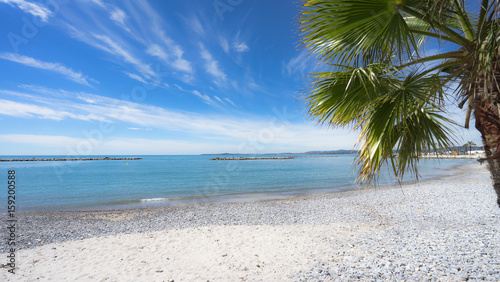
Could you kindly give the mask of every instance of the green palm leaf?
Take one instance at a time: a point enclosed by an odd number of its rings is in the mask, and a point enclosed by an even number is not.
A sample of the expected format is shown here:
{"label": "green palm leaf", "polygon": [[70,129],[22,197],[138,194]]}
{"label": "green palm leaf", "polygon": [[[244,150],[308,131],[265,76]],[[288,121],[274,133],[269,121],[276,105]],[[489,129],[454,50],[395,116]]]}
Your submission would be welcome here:
{"label": "green palm leaf", "polygon": [[395,11],[397,1],[377,0],[343,0],[321,1],[309,1],[304,7],[302,12],[301,23],[306,46],[314,52],[320,54],[322,60],[348,66],[355,66],[364,65],[374,62],[385,61],[395,55],[401,60],[412,55],[414,51],[418,50],[417,43],[411,34],[403,16]]}
{"label": "green palm leaf", "polygon": [[[303,6],[300,18],[303,45],[318,57],[322,63],[332,67],[332,71],[312,74],[311,88],[307,90],[304,96],[310,116],[325,125],[335,127],[349,127],[359,132],[360,153],[356,162],[359,169],[358,182],[369,183],[375,179],[383,166],[388,165],[399,180],[408,170],[418,176],[417,165],[420,154],[426,150],[446,148],[454,143],[452,128],[456,123],[448,118],[444,109],[445,101],[458,100],[460,109],[466,104],[466,129],[473,111],[476,121],[476,127],[481,133],[489,165],[500,205],[500,1],[482,0],[478,14],[469,13],[464,0],[308,0]],[[450,42],[457,49],[443,51],[436,55],[425,56],[424,48],[427,41],[436,39],[442,42]]]}

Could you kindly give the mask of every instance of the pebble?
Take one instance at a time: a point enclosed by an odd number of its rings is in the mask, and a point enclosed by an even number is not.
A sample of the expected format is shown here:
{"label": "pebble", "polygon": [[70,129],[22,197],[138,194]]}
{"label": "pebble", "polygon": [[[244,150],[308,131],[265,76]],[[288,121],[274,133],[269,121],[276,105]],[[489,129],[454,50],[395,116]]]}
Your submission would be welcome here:
{"label": "pebble", "polygon": [[[364,226],[372,226],[373,232],[360,233],[348,242],[341,242],[335,238],[324,238],[330,243],[324,247],[331,256],[328,260],[310,259],[307,267],[300,269],[290,269],[289,281],[370,280],[412,281],[435,280],[451,281],[473,279],[483,279],[489,281],[500,281],[500,209],[496,204],[496,196],[492,188],[488,173],[484,173],[476,164],[462,166],[459,177],[443,178],[414,185],[373,189],[366,191],[349,191],[337,193],[308,195],[281,200],[250,202],[203,202],[190,205],[137,209],[89,211],[52,211],[16,213],[19,229],[16,245],[19,249],[28,249],[47,244],[111,235],[149,232],[192,227],[235,225],[267,225],[276,226],[298,224],[306,225],[311,224],[316,225],[343,224],[345,229],[355,231]],[[9,247],[6,240],[0,240],[0,250],[5,254]],[[265,268],[260,262],[255,266]],[[312,244],[310,248],[320,248]]]}

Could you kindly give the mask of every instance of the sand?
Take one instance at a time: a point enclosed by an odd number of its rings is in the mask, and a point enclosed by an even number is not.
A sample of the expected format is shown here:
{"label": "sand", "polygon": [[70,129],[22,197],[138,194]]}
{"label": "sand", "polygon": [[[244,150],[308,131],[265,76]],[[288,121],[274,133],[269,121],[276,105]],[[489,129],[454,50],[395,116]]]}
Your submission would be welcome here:
{"label": "sand", "polygon": [[[231,281],[370,280],[376,279],[393,280],[453,280],[482,279],[496,281],[500,279],[500,239],[498,235],[500,224],[500,210],[495,204],[495,196],[485,167],[475,163],[464,166],[453,176],[415,184],[383,189],[327,194],[281,200],[250,203],[235,203],[181,207],[177,211],[159,210],[155,217],[161,214],[167,217],[175,212],[194,213],[203,208],[217,209],[210,217],[221,217],[220,221],[188,224],[183,217],[183,227],[178,228],[171,224],[162,227],[155,231],[135,230],[131,233],[121,232],[111,235],[97,235],[79,240],[63,238],[54,243],[44,243],[24,248],[16,253],[16,274],[7,273],[7,267],[0,272],[0,281]],[[123,220],[129,222],[136,217],[116,215],[132,213],[130,211],[116,211],[106,217],[111,221]],[[264,211],[267,219],[259,220],[246,216],[252,209],[254,214]],[[240,219],[230,222],[226,217]]]}

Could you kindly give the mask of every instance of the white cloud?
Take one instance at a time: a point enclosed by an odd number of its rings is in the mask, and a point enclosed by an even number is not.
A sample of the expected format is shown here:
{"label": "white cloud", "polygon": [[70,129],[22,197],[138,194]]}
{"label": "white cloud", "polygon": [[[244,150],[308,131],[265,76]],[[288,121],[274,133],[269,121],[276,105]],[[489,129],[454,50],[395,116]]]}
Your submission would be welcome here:
{"label": "white cloud", "polygon": [[148,79],[158,78],[158,74],[152,69],[150,65],[143,62],[130,51],[127,50],[126,46],[122,46],[122,44],[118,43],[118,39],[122,42],[120,38],[113,34],[108,35],[89,32],[83,32],[92,28],[86,26],[78,28],[70,24],[66,23],[65,26],[72,37],[89,45],[101,50],[122,60],[126,63],[132,65],[139,74]]}
{"label": "white cloud", "polygon": [[139,75],[127,72],[124,72],[126,75],[133,79],[145,84],[148,84],[143,77],[139,76]]}
{"label": "white cloud", "polygon": [[194,31],[200,35],[204,35],[205,33],[205,31],[201,23],[198,18],[193,16],[192,18],[188,19],[185,20],[188,26]]}
{"label": "white cloud", "polygon": [[127,17],[124,11],[118,8],[115,8],[110,14],[110,16],[111,20],[112,20],[123,26],[125,26],[125,20]]}
{"label": "white cloud", "polygon": [[90,150],[90,154],[99,155],[130,155],[153,154],[192,154],[200,154],[208,152],[223,152],[228,146],[214,142],[197,142],[182,140],[156,139],[121,137],[110,137],[103,140],[78,138],[58,135],[9,134],[0,134],[0,154],[5,155],[40,155],[41,153],[45,155],[73,155],[79,144],[91,144]]}
{"label": "white cloud", "polygon": [[192,66],[191,68],[191,63],[187,60],[180,57],[176,58],[171,64],[171,66],[178,70],[190,73],[192,73],[194,72]]}
{"label": "white cloud", "polygon": [[[194,74],[193,64],[184,57],[184,50],[180,45],[166,35],[163,29],[163,20],[147,2],[140,2],[130,1],[119,7],[109,3],[97,2],[93,0],[87,0],[92,4],[72,13],[67,12],[62,15],[62,25],[67,28],[68,33],[74,38],[98,49],[113,55],[115,60],[124,63],[124,72],[131,73],[137,73],[146,81],[160,79],[160,71],[151,67],[153,62],[158,62],[158,58],[170,68],[183,73]],[[125,37],[122,33],[110,28],[110,22],[114,23],[128,31]],[[109,21],[102,17],[96,17],[95,8],[103,9],[109,16]],[[173,73],[182,81],[182,74]],[[154,64],[159,68],[164,69],[162,65]],[[131,64],[133,69],[128,68],[127,64]],[[144,56],[144,52],[149,55],[155,57]],[[88,18],[94,18],[90,22]]]}
{"label": "white cloud", "polygon": [[287,74],[290,75],[297,73],[299,74],[303,74],[307,71],[310,66],[310,62],[308,60],[308,54],[306,50],[303,50],[296,56],[292,58],[289,62],[284,65],[284,69]]}
{"label": "white cloud", "polygon": [[121,27],[126,31],[133,35],[132,31],[131,30],[127,25],[126,23],[127,15],[124,11],[116,7],[111,7],[110,10],[110,19],[114,21],[117,25]]}
{"label": "white cloud", "polygon": [[249,88],[259,90],[257,89],[261,89],[261,87],[257,84],[254,82],[249,82],[248,85]]}
{"label": "white cloud", "polygon": [[245,52],[250,50],[251,49],[247,46],[246,42],[234,42],[233,45],[234,50],[237,52]]}
{"label": "white cloud", "polygon": [[147,49],[146,51],[149,55],[157,57],[163,60],[167,61],[168,57],[166,53],[164,51],[159,45],[155,44],[151,44]]}
{"label": "white cloud", "polygon": [[110,53],[112,53],[111,49],[110,49],[92,36],[83,32],[83,30],[87,30],[87,28],[77,28],[71,24],[65,23],[62,25],[67,28],[67,31],[71,37],[96,48],[104,51]]}
{"label": "white cloud", "polygon": [[102,8],[106,8],[105,4],[101,1],[103,0],[88,0],[91,2],[101,7]]}
{"label": "white cloud", "polygon": [[127,51],[115,41],[106,35],[102,35],[94,34],[94,37],[103,43],[106,48],[105,50],[114,55],[122,58],[126,62],[134,65],[137,70],[144,76],[148,78],[156,77],[157,75],[152,69],[150,65],[144,63],[140,60],[132,55],[131,53]]}
{"label": "white cloud", "polygon": [[50,10],[38,4],[23,0],[0,0],[0,2],[8,4],[12,6],[16,6],[23,11],[32,15],[40,18],[42,21],[47,22],[52,13],[51,12]]}
{"label": "white cloud", "polygon": [[182,49],[177,45],[173,43],[168,39],[165,41],[169,42],[171,51],[172,51],[174,58],[172,58],[167,54],[163,48],[156,44],[151,44],[146,51],[149,55],[157,57],[171,66],[175,69],[179,70],[184,72],[193,73],[193,69],[190,62],[186,60],[182,57],[183,53]]}
{"label": "white cloud", "polygon": [[94,120],[105,120],[104,118],[100,118],[92,114],[75,114],[71,112],[63,110],[55,110],[48,107],[41,106],[32,104],[20,103],[8,100],[0,100],[0,115],[4,115],[17,117],[28,118],[34,118],[56,120],[62,120],[68,118],[70,118],[87,121]]}
{"label": "white cloud", "polygon": [[224,98],[224,100],[225,100],[235,107],[237,106],[232,102],[234,101],[232,101],[228,98]]}
{"label": "white cloud", "polygon": [[0,53],[0,59],[3,59],[22,64],[28,66],[45,70],[51,71],[62,75],[69,79],[81,84],[85,85],[90,86],[87,80],[87,77],[82,74],[83,73],[73,71],[73,70],[62,65],[58,63],[46,62],[42,61],[29,57],[12,53]]}
{"label": "white cloud", "polygon": [[205,48],[200,42],[201,56],[205,61],[205,71],[210,74],[216,78],[216,83],[225,82],[227,78],[227,75],[219,68],[219,64]]}
{"label": "white cloud", "polygon": [[214,95],[214,98],[221,103],[223,103],[223,102],[219,97]]}
{"label": "white cloud", "polygon": [[181,77],[181,79],[184,83],[191,84],[192,84],[195,79],[195,77],[191,75],[185,74]]}
{"label": "white cloud", "polygon": [[141,30],[151,32],[144,32],[140,34],[140,38],[145,38],[145,43],[148,50],[153,45],[157,45],[156,49],[161,49],[163,53],[154,52],[153,56],[157,56],[174,69],[192,74],[194,70],[191,63],[183,57],[184,52],[182,47],[168,36],[167,36],[162,28],[162,18],[157,13],[149,4],[149,3],[145,1],[143,2],[133,2],[136,6],[136,10],[132,13],[136,18],[136,22],[139,26]]}
{"label": "white cloud", "polygon": [[43,145],[62,147],[72,144],[76,144],[79,141],[84,139],[75,138],[64,136],[53,136],[43,135],[21,134],[2,134],[0,137],[0,142],[18,143],[22,144]]}
{"label": "white cloud", "polygon": [[[277,152],[291,148],[295,148],[299,151],[303,150],[351,148],[356,140],[356,135],[344,130],[329,131],[324,128],[312,126],[301,121],[294,122],[301,117],[299,113],[278,109],[274,115],[265,118],[259,117],[209,115],[182,111],[170,110],[158,107],[110,98],[93,94],[76,92],[66,92],[66,96],[62,97],[53,96],[50,98],[43,96],[33,99],[34,95],[16,96],[34,102],[24,103],[5,100],[0,101],[0,114],[26,118],[59,120],[68,119],[103,121],[123,125],[127,128],[146,128],[162,132],[179,132],[188,139],[200,140],[196,143],[203,144],[207,139],[217,143],[231,144],[223,151],[246,152]],[[213,99],[195,90],[190,93],[213,103],[220,100],[226,101],[234,105],[230,99],[226,98]],[[4,90],[0,90],[1,93],[9,93]],[[37,105],[43,102],[43,106]]]}
{"label": "white cloud", "polygon": [[191,64],[188,60],[184,59],[183,56],[184,52],[182,48],[171,39],[168,37],[164,35],[163,31],[159,32],[162,41],[167,47],[170,51],[171,53],[173,58],[169,59],[171,60],[167,62],[169,64],[175,69],[192,74],[194,71]]}
{"label": "white cloud", "polygon": [[226,38],[220,37],[219,43],[222,49],[223,49],[225,53],[229,54],[229,44]]}
{"label": "white cloud", "polygon": [[214,101],[207,95],[202,94],[198,91],[197,90],[193,90],[192,93],[196,96],[200,98],[204,101],[204,103],[211,105],[215,104],[214,103]]}

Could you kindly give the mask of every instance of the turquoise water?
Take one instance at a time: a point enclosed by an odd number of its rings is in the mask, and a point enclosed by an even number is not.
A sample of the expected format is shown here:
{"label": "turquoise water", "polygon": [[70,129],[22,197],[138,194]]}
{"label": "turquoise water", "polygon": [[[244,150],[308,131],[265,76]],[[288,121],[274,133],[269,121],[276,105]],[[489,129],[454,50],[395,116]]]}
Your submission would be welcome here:
{"label": "turquoise water", "polygon": [[[204,155],[200,156],[132,156],[144,158],[140,160],[123,160],[62,162],[0,162],[0,179],[5,178],[0,191],[7,199],[7,182],[8,170],[14,169],[16,173],[16,207],[18,211],[59,210],[104,209],[143,207],[150,205],[166,205],[205,201],[221,200],[232,201],[275,197],[316,192],[330,192],[354,189],[355,178],[352,167],[354,155],[339,155],[335,157],[305,158],[281,160],[214,161],[209,159],[216,156]],[[450,174],[449,169],[460,164],[473,162],[473,160],[420,160],[420,173],[423,180]],[[390,176],[382,175],[378,184],[384,185],[397,183]],[[1,211],[6,211],[6,200],[0,203]],[[39,156],[36,158],[68,157],[72,156]],[[23,158],[19,156],[8,156],[7,158]],[[88,156],[76,156],[83,158]]]}

